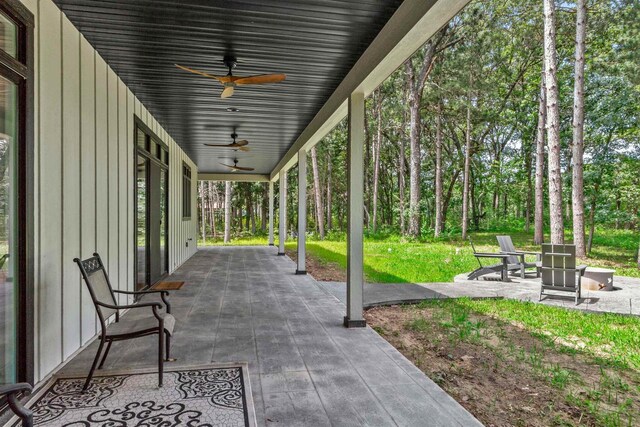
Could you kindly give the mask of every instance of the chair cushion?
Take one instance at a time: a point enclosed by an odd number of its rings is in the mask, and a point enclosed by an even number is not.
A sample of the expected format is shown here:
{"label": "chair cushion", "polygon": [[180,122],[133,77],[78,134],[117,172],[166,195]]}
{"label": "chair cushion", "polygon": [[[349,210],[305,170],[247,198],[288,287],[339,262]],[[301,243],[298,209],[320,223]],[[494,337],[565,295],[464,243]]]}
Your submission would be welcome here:
{"label": "chair cushion", "polygon": [[[151,315],[143,318],[134,318],[128,321],[126,317],[118,322],[113,323],[107,327],[107,336],[113,336],[140,333],[158,328],[158,320],[155,316]],[[164,321],[164,328],[166,333],[172,336],[175,326],[175,318],[170,314],[160,314]]]}

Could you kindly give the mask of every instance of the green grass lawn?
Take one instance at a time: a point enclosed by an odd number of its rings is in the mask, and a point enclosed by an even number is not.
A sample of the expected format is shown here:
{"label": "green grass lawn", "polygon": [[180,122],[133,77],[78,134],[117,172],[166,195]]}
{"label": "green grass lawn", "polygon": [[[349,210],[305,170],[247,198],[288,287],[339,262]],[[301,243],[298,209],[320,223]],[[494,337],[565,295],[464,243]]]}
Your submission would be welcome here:
{"label": "green grass lawn", "polygon": [[[589,313],[527,302],[495,299],[476,300],[461,298],[444,300],[430,300],[414,305],[374,308],[365,313],[368,323],[433,379],[488,425],[559,425],[633,426],[640,421],[640,317],[611,314]],[[499,405],[500,410],[486,410],[495,403]],[[493,402],[494,396],[501,396],[499,402]]]}
{"label": "green grass lawn", "polygon": [[605,364],[609,364],[624,368],[632,368],[640,371],[640,317],[619,315],[610,313],[590,313],[533,303],[506,299],[502,300],[474,299],[461,298],[454,303],[476,312],[513,323],[529,331],[564,347],[586,353]]}
{"label": "green grass lawn", "polygon": [[[458,274],[476,269],[478,265],[468,242],[464,241],[457,237],[418,242],[404,241],[395,235],[383,238],[365,238],[364,248],[365,264],[364,268],[367,281],[378,283],[445,282],[450,282]],[[635,263],[635,253],[638,241],[637,234],[629,231],[613,230],[603,230],[596,234],[591,258],[582,261],[586,264],[595,267],[614,268],[619,275],[640,277],[640,272]],[[309,237],[307,244],[308,256],[316,257],[323,262],[332,262],[346,270],[346,241],[337,239],[320,241]],[[540,250],[532,242],[534,237],[530,233],[512,232],[483,232],[471,234],[477,250],[485,252],[493,252],[499,250],[495,236],[501,234],[511,234],[515,247],[524,250]],[[267,236],[247,236],[231,240],[230,245],[267,245]],[[296,249],[296,241],[286,243],[287,249]],[[210,241],[206,244],[221,244],[220,241]]]}

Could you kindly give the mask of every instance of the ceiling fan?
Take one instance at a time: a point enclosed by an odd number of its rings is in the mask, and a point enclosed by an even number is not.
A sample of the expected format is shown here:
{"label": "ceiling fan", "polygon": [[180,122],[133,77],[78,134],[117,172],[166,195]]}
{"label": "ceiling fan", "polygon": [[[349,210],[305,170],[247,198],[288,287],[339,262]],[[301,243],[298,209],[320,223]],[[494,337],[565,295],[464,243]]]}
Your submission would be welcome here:
{"label": "ceiling fan", "polygon": [[253,171],[254,169],[255,168],[242,167],[238,166],[238,160],[236,157],[234,160],[233,158],[234,165],[229,165],[222,163],[220,163],[220,164],[229,168],[233,170],[231,171]]}
{"label": "ceiling fan", "polygon": [[234,131],[231,135],[233,142],[229,144],[212,144],[204,143],[205,146],[213,147],[217,147],[230,148],[235,150],[246,151],[244,152],[251,150],[246,146],[250,143],[246,140],[242,140],[236,141],[237,135]]}
{"label": "ceiling fan", "polygon": [[232,96],[234,92],[234,88],[238,85],[263,84],[280,82],[286,79],[286,74],[273,74],[257,75],[244,77],[232,76],[232,69],[237,65],[237,58],[230,56],[225,56],[223,61],[228,70],[228,74],[225,76],[215,76],[177,64],[174,64],[180,69],[209,78],[217,80],[224,86],[224,90],[222,91],[221,98],[227,98]]}

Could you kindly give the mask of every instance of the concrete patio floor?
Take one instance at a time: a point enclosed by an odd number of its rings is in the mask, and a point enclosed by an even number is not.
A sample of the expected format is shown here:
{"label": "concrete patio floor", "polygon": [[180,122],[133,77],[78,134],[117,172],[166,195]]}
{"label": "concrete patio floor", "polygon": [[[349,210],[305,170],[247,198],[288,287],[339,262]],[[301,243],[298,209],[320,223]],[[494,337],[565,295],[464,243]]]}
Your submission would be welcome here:
{"label": "concrete patio floor", "polygon": [[[177,324],[172,344],[172,356],[178,358],[177,365],[184,366],[215,362],[248,362],[258,425],[309,426],[388,426],[464,426],[481,425],[478,421],[371,328],[347,329],[341,325],[346,306],[310,276],[294,275],[296,265],[287,257],[277,257],[275,248],[255,247],[216,247],[202,249],[166,280],[186,280],[186,286],[170,295]],[[152,336],[114,344],[104,370],[155,366],[157,337]],[[62,368],[61,373],[86,375],[97,348],[95,341]],[[134,311],[124,316],[136,316]]]}

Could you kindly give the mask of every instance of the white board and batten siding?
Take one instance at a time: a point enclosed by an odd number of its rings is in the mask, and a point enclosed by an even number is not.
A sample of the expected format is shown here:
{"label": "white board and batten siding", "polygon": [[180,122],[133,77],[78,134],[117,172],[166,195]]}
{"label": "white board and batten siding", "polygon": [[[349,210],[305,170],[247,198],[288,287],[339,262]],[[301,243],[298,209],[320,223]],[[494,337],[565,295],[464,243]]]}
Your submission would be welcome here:
{"label": "white board and batten siding", "polygon": [[[169,271],[173,271],[195,253],[197,228],[196,201],[197,169],[195,165],[51,0],[22,0],[34,15],[36,24],[35,33],[34,196],[35,322],[35,381],[41,381],[98,333],[95,311],[73,258],[87,258],[96,250],[102,255],[114,287],[125,290],[134,290],[134,218],[133,214],[134,186],[134,115],[138,116],[169,148],[169,250]],[[182,167],[183,161],[192,168],[192,218],[185,221],[182,216]],[[120,303],[128,302],[123,296]]]}

